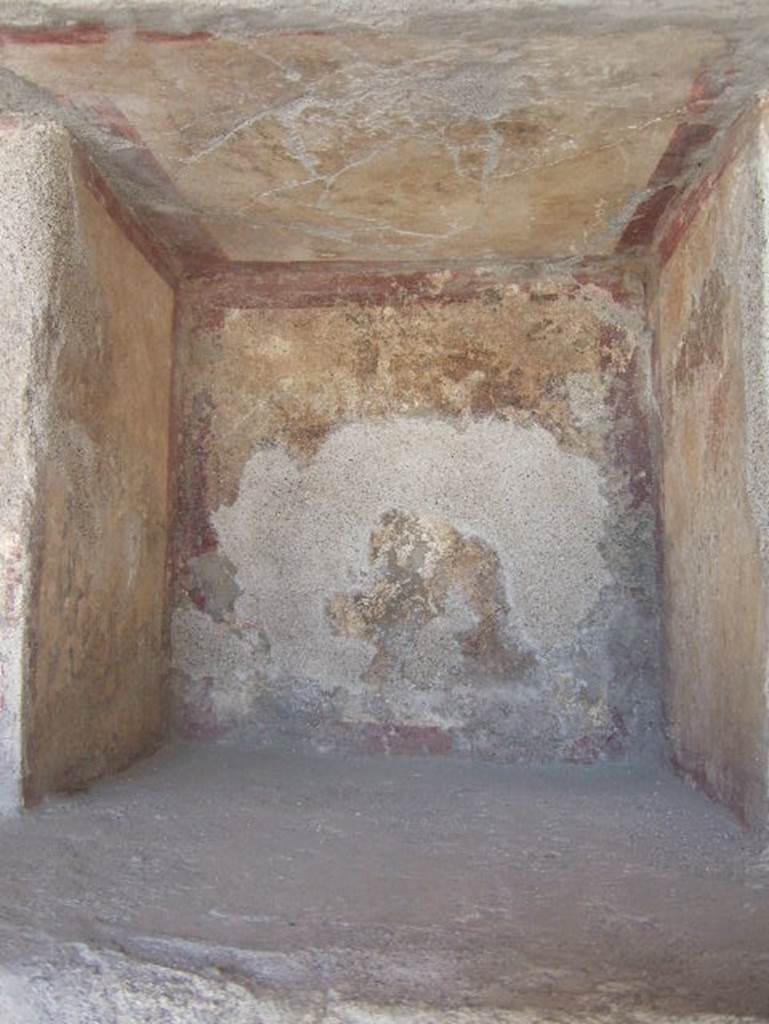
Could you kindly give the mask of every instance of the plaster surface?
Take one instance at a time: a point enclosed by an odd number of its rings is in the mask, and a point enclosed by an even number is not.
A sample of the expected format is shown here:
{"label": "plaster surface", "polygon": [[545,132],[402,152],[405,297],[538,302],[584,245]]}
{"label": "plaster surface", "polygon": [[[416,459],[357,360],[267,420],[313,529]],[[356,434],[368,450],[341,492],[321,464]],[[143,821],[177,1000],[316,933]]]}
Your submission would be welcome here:
{"label": "plaster surface", "polygon": [[769,778],[767,696],[767,445],[766,182],[767,147],[765,110],[760,106],[746,115],[734,129],[734,142],[718,164],[708,168],[710,186],[660,274],[655,301],[658,320],[656,375],[660,400],[661,512],[663,532],[663,615],[665,642],[665,704],[670,742],[677,763],[751,822],[765,824]]}
{"label": "plaster surface", "polygon": [[3,349],[5,399],[3,411],[8,467],[8,524],[4,537],[4,696],[5,778],[23,785],[25,799],[34,800],[50,789],[74,787],[106,771],[118,769],[161,740],[166,717],[167,631],[165,624],[168,450],[172,293],[109,214],[91,176],[89,164],[59,125],[18,119],[3,130],[4,177],[13,183],[4,202],[3,229],[9,252],[3,280],[8,313]]}
{"label": "plaster surface", "polygon": [[34,625],[35,643],[25,715],[27,794],[30,799],[52,788],[70,787],[126,764],[161,741],[165,730],[167,695],[166,568],[168,446],[173,293],[117,225],[76,171],[72,195],[74,236],[68,239],[70,275],[61,288],[70,290],[58,322],[61,347],[51,373],[50,443],[40,479],[41,522],[37,536],[39,567]]}
{"label": "plaster surface", "polygon": [[740,4],[660,2],[637,6],[596,1],[567,5],[430,3],[191,4],[181,13],[168,5],[1,5],[0,10],[0,107],[38,112],[61,119],[96,156],[125,203],[139,213],[180,274],[240,261],[532,258],[579,257],[645,248],[664,209],[692,180],[731,118],[767,80],[761,55],[769,30],[761,1]]}
{"label": "plaster surface", "polygon": [[0,824],[3,872],[0,878],[0,1008],[9,1024],[311,1024],[678,1024],[751,1024],[768,1019],[769,877],[766,858],[727,813],[664,771],[603,765],[590,768],[510,766],[447,759],[310,757],[205,744],[168,750],[107,783]]}
{"label": "plaster surface", "polygon": [[31,602],[31,544],[37,464],[45,438],[45,392],[41,387],[41,364],[45,359],[45,347],[51,340],[45,330],[45,315],[57,274],[54,257],[57,221],[62,203],[62,186],[58,178],[61,137],[50,125],[32,125],[19,121],[4,121],[0,127],[0,163],[6,185],[0,197],[0,304],[4,312],[0,329],[0,380],[2,412],[0,419],[0,475],[3,481],[3,500],[0,513],[0,572],[2,580],[2,603],[0,607],[0,811],[17,807],[21,795],[22,691],[26,676],[28,610]]}
{"label": "plaster surface", "polygon": [[502,284],[456,301],[441,299],[450,282],[437,272],[421,296],[327,307],[216,309],[207,280],[191,286],[178,355],[176,560],[178,589],[173,625],[175,718],[183,733],[216,737],[247,732],[265,742],[279,739],[390,752],[458,752],[510,758],[587,760],[620,754],[654,729],[656,644],[654,523],[645,413],[647,339],[637,295],[622,306],[606,289],[565,278]]}

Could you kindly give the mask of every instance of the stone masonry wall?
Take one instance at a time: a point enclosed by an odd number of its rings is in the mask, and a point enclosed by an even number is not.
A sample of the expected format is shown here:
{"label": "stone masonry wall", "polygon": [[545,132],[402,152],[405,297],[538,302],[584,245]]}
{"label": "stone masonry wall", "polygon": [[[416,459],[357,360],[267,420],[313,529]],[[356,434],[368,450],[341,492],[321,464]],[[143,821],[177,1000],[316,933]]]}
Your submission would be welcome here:
{"label": "stone masonry wall", "polygon": [[173,619],[174,704],[176,725],[186,736],[249,736],[265,743],[292,742],[384,752],[450,752],[516,759],[589,761],[619,754],[652,735],[656,716],[657,636],[654,504],[646,418],[648,340],[640,286],[617,277],[555,275],[532,279],[497,269],[410,274],[359,269],[281,271],[269,268],[192,282],[184,293],[177,354],[176,604]]}

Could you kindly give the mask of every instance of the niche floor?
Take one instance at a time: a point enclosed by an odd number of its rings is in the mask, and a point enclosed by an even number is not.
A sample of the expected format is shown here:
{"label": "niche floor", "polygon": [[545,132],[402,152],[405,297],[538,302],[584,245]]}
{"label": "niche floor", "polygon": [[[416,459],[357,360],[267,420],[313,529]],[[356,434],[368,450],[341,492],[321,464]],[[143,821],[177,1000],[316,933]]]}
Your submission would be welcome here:
{"label": "niche floor", "polygon": [[184,746],[171,749],[88,792],[50,802],[0,826],[0,1019],[5,1024],[169,1024],[320,1024],[373,1024],[382,1020],[419,1024],[508,1024],[527,1021],[718,1021],[769,1018],[769,866],[758,847],[727,814],[661,768],[514,767],[447,760],[293,756],[213,746]]}

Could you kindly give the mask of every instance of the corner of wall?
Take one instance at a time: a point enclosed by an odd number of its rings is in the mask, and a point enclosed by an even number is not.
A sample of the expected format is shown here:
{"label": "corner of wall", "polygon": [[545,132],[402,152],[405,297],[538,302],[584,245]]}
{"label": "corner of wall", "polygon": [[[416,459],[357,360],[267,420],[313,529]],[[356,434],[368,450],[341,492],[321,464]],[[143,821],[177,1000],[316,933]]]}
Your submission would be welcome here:
{"label": "corner of wall", "polygon": [[165,559],[167,530],[168,440],[173,292],[140,239],[137,226],[62,127],[40,119],[5,115],[0,122],[0,149],[4,186],[0,202],[0,291],[5,318],[0,339],[0,380],[5,390],[0,427],[0,457],[7,500],[0,518],[0,554],[4,559],[5,601],[0,613],[0,757],[6,764],[5,803],[32,802],[51,789],[76,787],[152,748],[164,734],[167,675],[161,627],[166,601]]}
{"label": "corner of wall", "polygon": [[659,516],[662,544],[663,665],[666,727],[672,760],[680,770],[754,826],[765,828],[769,806],[769,748],[767,671],[769,664],[769,513],[769,379],[767,375],[767,191],[766,102],[758,100],[735,121],[697,181],[668,212],[653,246],[659,262],[651,281],[650,302],[654,324],[654,382],[659,421]]}

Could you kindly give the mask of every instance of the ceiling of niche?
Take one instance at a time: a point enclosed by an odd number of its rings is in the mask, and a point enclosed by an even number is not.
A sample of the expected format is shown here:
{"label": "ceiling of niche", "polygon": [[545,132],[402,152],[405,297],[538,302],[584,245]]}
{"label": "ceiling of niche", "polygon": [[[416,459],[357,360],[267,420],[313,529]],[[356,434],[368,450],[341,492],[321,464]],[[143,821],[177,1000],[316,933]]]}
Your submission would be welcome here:
{"label": "ceiling of niche", "polygon": [[439,5],[388,20],[382,3],[368,21],[314,3],[311,16],[288,3],[281,21],[267,12],[230,15],[197,4],[185,23],[178,3],[170,20],[142,21],[141,5],[110,21],[110,8],[100,5],[96,22],[55,4],[35,8],[37,23],[29,26],[7,3],[0,39],[0,103],[7,108],[45,110],[65,120],[95,152],[108,177],[155,233],[164,235],[188,270],[228,261],[530,259],[604,254],[646,242],[659,206],[696,171],[719,129],[756,87],[762,4],[724,21],[725,5],[699,6],[697,16],[664,17],[665,3],[650,4],[657,14],[639,19],[628,6],[544,3],[532,9],[515,3],[489,9],[451,4],[451,17]]}

